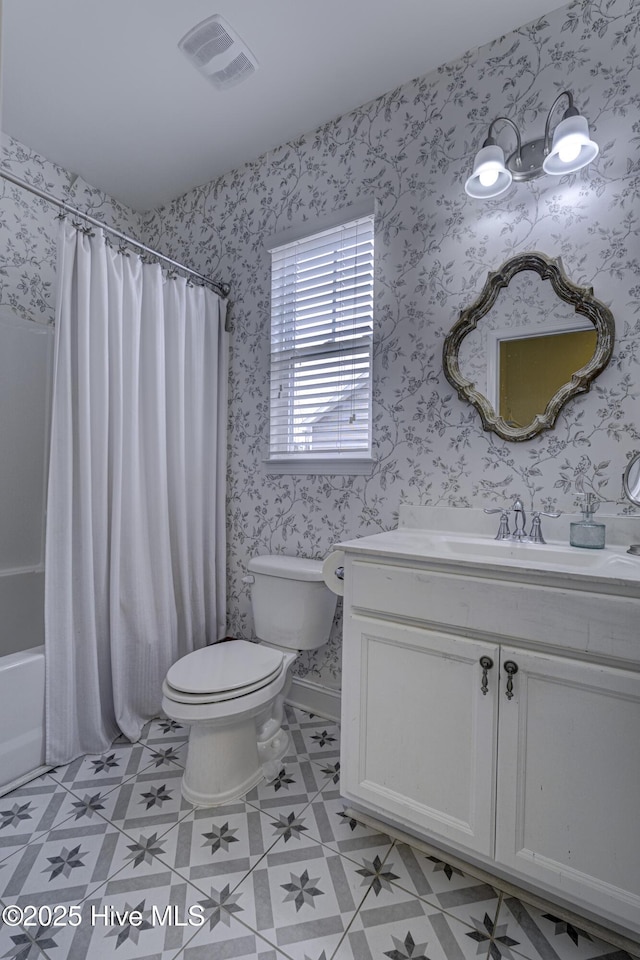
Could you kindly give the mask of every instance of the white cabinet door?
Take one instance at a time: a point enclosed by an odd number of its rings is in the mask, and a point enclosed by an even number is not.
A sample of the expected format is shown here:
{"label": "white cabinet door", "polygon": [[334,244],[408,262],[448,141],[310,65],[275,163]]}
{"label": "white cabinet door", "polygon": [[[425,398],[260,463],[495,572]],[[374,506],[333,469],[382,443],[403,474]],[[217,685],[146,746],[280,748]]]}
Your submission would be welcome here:
{"label": "white cabinet door", "polygon": [[[632,929],[640,929],[640,832],[638,815],[640,792],[640,673],[503,647],[500,683],[496,860],[554,888],[574,902],[590,905],[602,916],[609,915],[628,920]],[[515,662],[519,668],[513,679],[513,698],[506,698],[505,661]]]}
{"label": "white cabinet door", "polygon": [[[342,790],[345,795],[415,829],[436,834],[476,851],[491,855],[494,841],[495,752],[497,716],[498,645],[428,630],[396,625],[385,621],[352,615],[345,622],[343,649],[343,749]],[[488,656],[494,665],[487,671],[486,694],[482,693],[483,669],[479,660]]]}

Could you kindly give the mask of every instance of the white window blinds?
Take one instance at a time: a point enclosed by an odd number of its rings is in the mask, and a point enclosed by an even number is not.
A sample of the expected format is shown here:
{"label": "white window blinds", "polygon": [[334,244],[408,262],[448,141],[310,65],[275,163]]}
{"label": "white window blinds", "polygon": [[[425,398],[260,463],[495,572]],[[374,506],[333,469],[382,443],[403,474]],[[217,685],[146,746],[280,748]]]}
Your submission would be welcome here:
{"label": "white window blinds", "polygon": [[271,339],[270,457],[299,459],[344,456],[350,457],[371,456],[371,385],[374,251],[373,216],[368,216],[272,250]]}

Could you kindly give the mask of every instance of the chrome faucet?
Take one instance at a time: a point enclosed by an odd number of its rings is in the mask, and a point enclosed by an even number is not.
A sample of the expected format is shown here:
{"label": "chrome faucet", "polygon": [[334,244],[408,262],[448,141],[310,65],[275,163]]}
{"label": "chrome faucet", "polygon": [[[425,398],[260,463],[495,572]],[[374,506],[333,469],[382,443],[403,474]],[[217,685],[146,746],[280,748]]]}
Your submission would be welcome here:
{"label": "chrome faucet", "polygon": [[515,513],[514,532],[512,538],[517,541],[521,541],[526,539],[526,532],[525,528],[526,524],[526,515],[523,503],[519,497],[516,497],[512,507],[513,512]]}
{"label": "chrome faucet", "polygon": [[531,529],[527,536],[526,531],[526,514],[524,506],[520,497],[516,497],[511,509],[515,513],[514,532],[510,534],[509,523],[509,511],[504,508],[493,509],[485,507],[484,512],[488,514],[500,513],[500,520],[498,532],[495,539],[519,542],[538,543],[544,544],[545,542],[542,532],[541,521],[542,516],[556,518],[560,516],[559,512],[534,511],[532,515]]}

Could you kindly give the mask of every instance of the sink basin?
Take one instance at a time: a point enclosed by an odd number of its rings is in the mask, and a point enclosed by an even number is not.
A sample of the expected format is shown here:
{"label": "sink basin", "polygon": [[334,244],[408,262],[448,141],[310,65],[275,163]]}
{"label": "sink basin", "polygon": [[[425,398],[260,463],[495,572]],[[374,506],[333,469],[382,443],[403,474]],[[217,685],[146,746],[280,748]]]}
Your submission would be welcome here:
{"label": "sink basin", "polygon": [[433,545],[440,556],[448,555],[459,559],[481,563],[500,563],[540,570],[561,571],[570,574],[578,574],[634,580],[640,580],[640,557],[629,556],[619,547],[592,550],[576,548],[563,544],[545,544],[487,539],[482,537],[448,536],[437,534],[437,541]]}
{"label": "sink basin", "polygon": [[448,552],[462,559],[467,558],[489,561],[498,560],[516,562],[523,565],[538,564],[560,566],[568,569],[601,568],[608,558],[604,551],[579,549],[559,544],[544,544],[476,538],[451,537],[442,540],[442,547]]}
{"label": "sink basin", "polygon": [[640,582],[640,556],[629,556],[624,547],[614,546],[599,550],[579,549],[563,543],[538,543],[496,540],[490,537],[414,528],[399,528],[395,530],[352,541],[343,545],[355,550],[422,559],[508,567],[542,574],[546,571],[559,576],[604,578]]}

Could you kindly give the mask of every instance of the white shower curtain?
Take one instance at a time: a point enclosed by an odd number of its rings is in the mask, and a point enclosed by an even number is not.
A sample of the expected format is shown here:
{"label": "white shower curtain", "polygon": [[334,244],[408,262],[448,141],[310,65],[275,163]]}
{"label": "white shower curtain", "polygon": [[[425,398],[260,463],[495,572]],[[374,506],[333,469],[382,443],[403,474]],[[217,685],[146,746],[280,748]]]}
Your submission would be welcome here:
{"label": "white shower curtain", "polygon": [[225,486],[228,353],[224,302],[210,290],[165,277],[158,264],[144,264],[137,255],[114,251],[99,230],[92,235],[63,221],[60,227],[54,383],[46,540],[45,595],[47,763],[62,764],[82,754],[104,751],[120,732],[135,742],[145,722],[160,712],[162,680],[172,662],[193,649],[225,636]]}

